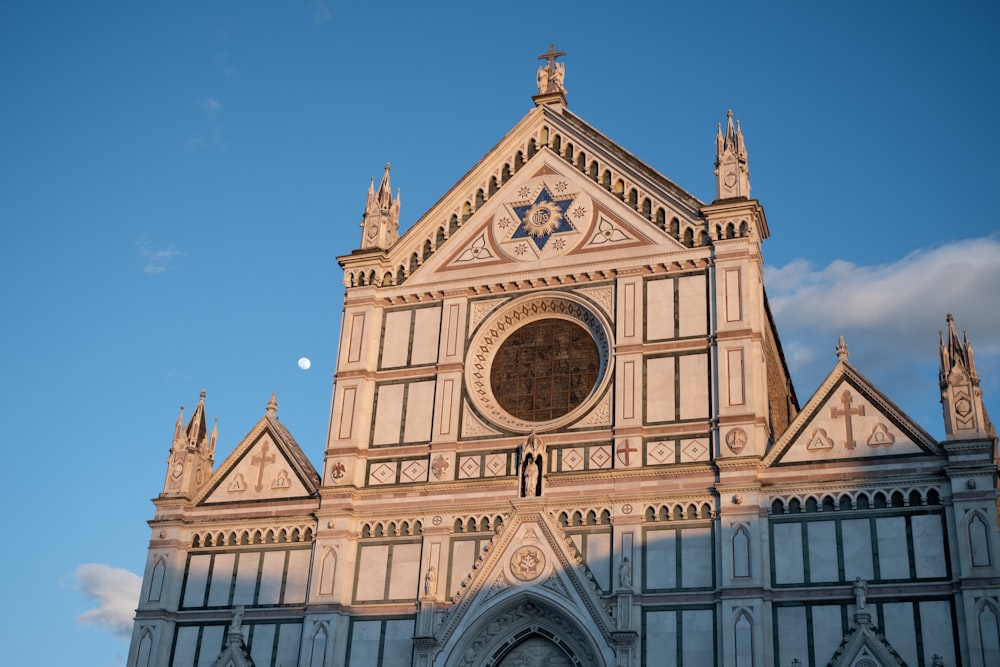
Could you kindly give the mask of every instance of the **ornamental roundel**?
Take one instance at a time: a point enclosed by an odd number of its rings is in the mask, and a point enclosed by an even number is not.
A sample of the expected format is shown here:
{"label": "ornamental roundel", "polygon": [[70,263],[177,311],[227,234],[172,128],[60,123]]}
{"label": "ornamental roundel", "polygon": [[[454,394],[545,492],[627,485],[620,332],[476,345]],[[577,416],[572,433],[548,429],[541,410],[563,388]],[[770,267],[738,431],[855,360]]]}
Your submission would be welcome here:
{"label": "ornamental roundel", "polygon": [[512,575],[519,580],[524,581],[530,581],[535,579],[542,574],[545,564],[545,556],[538,547],[532,546],[525,546],[516,550],[511,557],[509,563],[510,570]]}
{"label": "ornamental roundel", "polygon": [[497,426],[517,432],[545,431],[568,424],[585,415],[596,403],[610,380],[609,364],[611,353],[610,326],[599,313],[578,297],[565,293],[540,293],[509,303],[485,318],[471,340],[465,374],[466,385],[472,401],[483,416]]}

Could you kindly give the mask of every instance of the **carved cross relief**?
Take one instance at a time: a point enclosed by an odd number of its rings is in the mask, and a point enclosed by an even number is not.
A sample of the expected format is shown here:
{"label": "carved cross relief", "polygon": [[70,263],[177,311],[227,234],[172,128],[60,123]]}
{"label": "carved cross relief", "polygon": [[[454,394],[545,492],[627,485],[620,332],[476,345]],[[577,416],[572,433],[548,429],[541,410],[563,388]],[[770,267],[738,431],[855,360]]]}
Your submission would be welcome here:
{"label": "carved cross relief", "polygon": [[263,476],[265,465],[276,462],[276,454],[267,455],[269,447],[269,442],[264,442],[261,448],[261,455],[254,455],[251,459],[251,465],[258,465],[257,478],[255,487],[255,491],[261,491],[263,488]]}
{"label": "carved cross relief", "polygon": [[843,408],[831,407],[831,417],[835,419],[841,417],[845,417],[845,434],[846,440],[845,445],[847,449],[853,450],[856,445],[853,432],[852,415],[865,416],[865,410],[863,404],[854,408],[851,407],[852,399],[851,391],[845,389],[841,396],[841,401]]}

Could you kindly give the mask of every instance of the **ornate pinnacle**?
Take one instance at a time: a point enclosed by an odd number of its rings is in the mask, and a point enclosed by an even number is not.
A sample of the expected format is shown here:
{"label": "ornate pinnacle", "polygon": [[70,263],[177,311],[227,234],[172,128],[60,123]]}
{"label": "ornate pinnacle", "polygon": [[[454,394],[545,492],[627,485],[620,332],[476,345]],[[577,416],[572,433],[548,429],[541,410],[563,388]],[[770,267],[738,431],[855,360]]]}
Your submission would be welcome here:
{"label": "ornate pinnacle", "polygon": [[837,357],[839,361],[847,361],[849,355],[848,346],[846,345],[844,336],[840,336],[838,346],[837,344],[836,351]]}
{"label": "ornate pinnacle", "polygon": [[270,400],[267,405],[266,412],[268,415],[275,416],[277,408],[276,393],[272,393]]}

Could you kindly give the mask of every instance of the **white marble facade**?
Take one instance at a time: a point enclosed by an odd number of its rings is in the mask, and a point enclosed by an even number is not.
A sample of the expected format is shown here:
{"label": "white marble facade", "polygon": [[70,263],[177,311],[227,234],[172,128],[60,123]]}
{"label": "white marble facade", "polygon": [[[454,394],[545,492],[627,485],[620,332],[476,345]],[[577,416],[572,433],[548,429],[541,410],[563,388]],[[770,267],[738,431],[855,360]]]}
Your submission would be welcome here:
{"label": "white marble facade", "polygon": [[746,146],[731,116],[718,134],[716,202],[702,203],[568,111],[555,49],[544,55],[545,86],[531,111],[431,209],[399,237],[399,202],[390,195],[389,168],[367,198],[361,249],[340,257],[346,291],[328,442],[302,444],[323,465],[318,471],[276,416],[276,401],[217,467],[202,400],[191,419],[178,418],[164,490],[158,498],[128,667],[239,665],[301,666],[658,665],[821,665],[831,664],[1000,665],[1000,551],[996,506],[996,438],[982,405],[972,352],[951,323],[940,353],[947,439],[936,442],[853,367],[842,344],[826,382],[802,405],[794,393],[763,292],[761,247],[769,232],[762,206],[749,196]]}

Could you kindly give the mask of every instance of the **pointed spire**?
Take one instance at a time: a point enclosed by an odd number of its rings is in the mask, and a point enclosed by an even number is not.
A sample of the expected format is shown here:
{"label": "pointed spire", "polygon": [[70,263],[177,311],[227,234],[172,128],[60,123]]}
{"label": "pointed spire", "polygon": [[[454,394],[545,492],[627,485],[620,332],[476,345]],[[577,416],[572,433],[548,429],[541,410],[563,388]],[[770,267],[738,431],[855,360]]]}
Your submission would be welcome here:
{"label": "pointed spire", "polygon": [[276,400],[276,393],[272,393],[270,400],[267,405],[266,414],[271,416],[275,416],[276,414],[278,404]]}
{"label": "pointed spire", "polygon": [[214,448],[218,430],[213,429],[210,442],[207,431],[205,412],[205,402],[206,392],[202,390],[196,407],[187,425],[183,427],[183,405],[175,425],[174,437],[170,455],[167,460],[168,468],[163,494],[168,496],[191,498],[210,475],[214,458]]}
{"label": "pointed spire", "polygon": [[210,457],[214,458],[214,453],[217,439],[218,431],[218,416],[214,420],[213,428],[211,434],[209,442],[208,453]]}
{"label": "pointed spire", "polygon": [[175,429],[173,441],[175,444],[180,437],[183,426],[184,406],[182,405],[175,425]]}
{"label": "pointed spire", "polygon": [[844,362],[848,360],[849,354],[848,346],[846,345],[844,336],[839,336],[839,342],[836,348],[836,352],[838,360]]}
{"label": "pointed spire", "polygon": [[360,226],[363,228],[362,249],[388,249],[398,238],[398,222],[400,206],[399,189],[394,200],[392,196],[390,180],[390,164],[386,162],[384,173],[377,192],[372,178],[368,192],[365,212]]}
{"label": "pointed spire", "polygon": [[739,120],[734,123],[732,110],[728,110],[727,115],[726,129],[724,134],[720,123],[717,130],[715,171],[717,183],[717,200],[728,199],[740,197],[749,199],[750,189],[747,152]]}
{"label": "pointed spire", "polygon": [[948,330],[946,341],[944,333],[939,332],[940,375],[941,399],[947,440],[992,437],[995,433],[994,428],[987,415],[975,366],[974,354],[965,329],[960,339],[955,326],[953,315],[949,313],[947,317]]}

